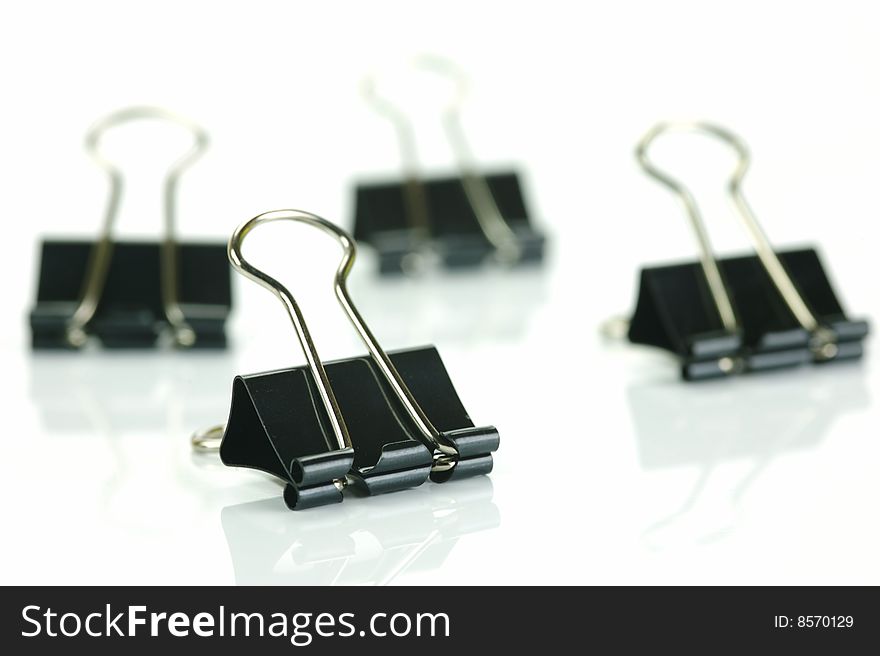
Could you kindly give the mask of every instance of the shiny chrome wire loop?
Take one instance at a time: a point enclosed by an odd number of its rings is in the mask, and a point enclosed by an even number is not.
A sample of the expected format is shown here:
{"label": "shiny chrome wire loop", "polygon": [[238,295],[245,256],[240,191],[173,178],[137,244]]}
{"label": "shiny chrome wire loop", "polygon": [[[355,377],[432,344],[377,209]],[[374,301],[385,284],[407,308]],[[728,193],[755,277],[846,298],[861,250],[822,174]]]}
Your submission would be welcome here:
{"label": "shiny chrome wire loop", "polygon": [[424,438],[432,444],[436,450],[445,455],[455,455],[455,450],[442,437],[426,416],[397,371],[390,359],[368,327],[350,297],[347,287],[347,279],[356,258],[356,244],[347,233],[332,223],[314,214],[293,209],[266,212],[250,219],[238,227],[231,237],[228,246],[229,259],[235,269],[251,280],[271,291],[283,304],[295,329],[328,416],[340,449],[352,446],[350,436],[322,362],[311,336],[304,317],[294,297],[282,284],[246,261],[242,254],[242,242],[259,225],[277,221],[293,221],[315,227],[336,238],[344,251],[334,279],[334,291],[337,299],[368,350],[373,360]]}
{"label": "shiny chrome wire loop", "polygon": [[192,435],[190,439],[193,450],[197,452],[213,452],[219,450],[225,429],[225,425],[221,424],[197,431]]}
{"label": "shiny chrome wire loop", "polygon": [[418,159],[416,141],[413,126],[402,110],[378,93],[376,79],[369,77],[363,80],[361,88],[363,96],[376,112],[391,122],[397,137],[403,171],[404,200],[407,218],[416,240],[424,245],[430,238],[431,232],[429,210]]}
{"label": "shiny chrome wire loop", "polygon": [[738,163],[727,184],[727,190],[740,217],[749,234],[756,252],[765,269],[798,323],[819,342],[815,347],[820,348],[834,338],[830,331],[822,327],[803,299],[774,250],[743,194],[742,182],[750,164],[750,155],[745,143],[736,135],[725,128],[706,122],[665,122],[656,125],[646,133],[637,146],[636,153],[637,160],[646,173],[671,190],[680,200],[684,206],[699,244],[701,265],[708,282],[709,288],[726,330],[737,331],[739,324],[728,290],[725,285],[698,205],[692,193],[680,182],[653,164],[646,153],[657,136],[670,132],[699,132],[715,137],[731,146],[738,155]]}
{"label": "shiny chrome wire loop", "polygon": [[[452,101],[443,108],[442,117],[444,129],[456,160],[466,195],[483,233],[495,249],[501,261],[511,263],[519,259],[521,251],[516,235],[503,216],[484,176],[478,173],[474,157],[460,119],[461,107],[468,93],[468,80],[463,70],[447,59],[432,55],[422,55],[414,59],[414,67],[449,78],[455,84],[455,91]],[[375,79],[369,77],[363,84],[364,96],[377,112],[392,122],[398,136],[407,189],[407,207],[412,225],[426,236],[430,234],[430,221],[418,161],[416,142],[411,122],[400,108],[378,94]]]}
{"label": "shiny chrome wire loop", "polygon": [[87,339],[86,326],[96,313],[105,285],[113,253],[113,229],[118,213],[124,186],[122,171],[99,151],[100,141],[106,130],[138,119],[158,119],[177,124],[189,130],[193,137],[192,146],[172,164],[165,176],[163,193],[164,235],[160,250],[160,285],[164,313],[173,330],[175,341],[181,346],[192,346],[196,335],[186,322],[179,303],[178,282],[178,259],[175,229],[176,219],[176,191],[181,174],[194,163],[208,147],[208,135],[202,128],[190,120],[162,108],[146,106],[137,106],[123,109],[109,115],[94,124],[87,134],[85,142],[86,149],[95,162],[108,174],[110,188],[100,235],[90,255],[85,278],[78,305],[68,323],[67,339],[73,346],[82,346]]}

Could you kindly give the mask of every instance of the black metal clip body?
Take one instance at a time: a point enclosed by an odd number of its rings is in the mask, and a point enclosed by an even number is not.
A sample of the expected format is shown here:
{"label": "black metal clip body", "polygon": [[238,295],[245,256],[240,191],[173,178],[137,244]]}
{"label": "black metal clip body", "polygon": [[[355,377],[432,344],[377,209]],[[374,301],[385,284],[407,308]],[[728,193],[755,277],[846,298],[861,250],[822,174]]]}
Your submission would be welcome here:
{"label": "black metal clip body", "polygon": [[[640,272],[638,302],[627,333],[630,342],[661,347],[680,357],[683,379],[690,380],[719,377],[741,372],[769,370],[815,362],[820,363],[862,357],[862,341],[868,333],[867,321],[848,319],[836,295],[815,248],[778,252],[773,250],[741,193],[741,181],[748,167],[748,151],[740,139],[723,128],[707,124],[659,124],[644,137],[637,151],[638,159],[646,171],[678,195],[687,210],[702,249],[699,263],[646,267]],[[685,187],[657,168],[647,158],[646,150],[655,137],[669,130],[703,131],[730,143],[738,153],[741,161],[730,183],[730,194],[755,244],[757,255],[717,259],[713,252],[695,200]]]}
{"label": "black metal clip body", "polygon": [[451,78],[456,85],[456,98],[444,111],[444,127],[458,162],[459,174],[449,177],[425,177],[420,172],[412,126],[402,111],[377,94],[372,79],[365,87],[367,98],[382,115],[392,121],[398,136],[404,167],[403,180],[357,185],[355,195],[354,238],[375,248],[379,257],[379,269],[381,274],[400,274],[421,268],[425,259],[437,259],[447,269],[462,269],[479,266],[492,259],[507,265],[535,264],[543,260],[546,238],[533,226],[519,176],[513,170],[484,174],[477,171],[459,116],[459,107],[466,94],[466,77],[450,62],[434,57],[421,57],[416,62],[419,67]]}
{"label": "black metal clip body", "polygon": [[[157,108],[134,107],[111,114],[96,124],[87,135],[86,144],[90,153],[110,178],[110,191],[102,232],[97,241],[67,240],[44,240],[41,246],[39,278],[36,303],[30,314],[33,349],[58,349],[81,348],[93,335],[107,348],[153,348],[163,332],[170,331],[175,345],[184,348],[223,348],[226,344],[224,326],[231,307],[231,277],[223,244],[197,243],[178,243],[174,231],[176,190],[180,175],[201,153],[207,145],[207,135],[202,129],[188,120]],[[118,213],[123,184],[121,171],[99,153],[98,144],[105,131],[121,123],[144,118],[172,121],[191,130],[194,137],[193,146],[170,169],[165,180],[165,235],[161,242],[116,242],[112,236],[113,225]]]}
{"label": "black metal clip body", "polygon": [[[388,353],[381,349],[349,297],[345,282],[355,256],[355,244],[346,233],[318,216],[295,210],[281,210],[262,214],[240,226],[230,239],[229,256],[235,269],[272,291],[286,307],[309,363],[305,366],[235,378],[230,413],[226,427],[217,427],[193,438],[195,448],[214,448],[221,433],[220,456],[225,464],[260,469],[285,481],[284,499],[291,509],[300,509],[342,501],[342,489],[351,484],[371,495],[417,486],[430,478],[437,483],[492,471],[492,452],[498,448],[498,433],[494,427],[475,428],[459,399],[435,348],[427,347]],[[256,225],[277,220],[295,221],[316,227],[338,238],[345,252],[334,283],[337,298],[371,354],[322,364],[304,319],[292,295],[284,286],[250,265],[241,256],[241,242]]]}
{"label": "black metal clip body", "polygon": [[[412,226],[406,199],[410,183],[397,182],[360,184],[356,187],[354,230],[355,239],[374,248],[378,255],[380,274],[397,274],[406,272],[414,256],[418,257],[428,247],[447,269],[463,269],[480,266],[496,253],[496,248],[486,235],[465,190],[465,183],[461,177],[421,179],[418,183],[421,187],[427,216],[427,228],[424,232]],[[518,252],[516,264],[530,264],[542,262],[546,238],[532,226],[518,176],[513,170],[482,176],[500,215],[509,227]]]}

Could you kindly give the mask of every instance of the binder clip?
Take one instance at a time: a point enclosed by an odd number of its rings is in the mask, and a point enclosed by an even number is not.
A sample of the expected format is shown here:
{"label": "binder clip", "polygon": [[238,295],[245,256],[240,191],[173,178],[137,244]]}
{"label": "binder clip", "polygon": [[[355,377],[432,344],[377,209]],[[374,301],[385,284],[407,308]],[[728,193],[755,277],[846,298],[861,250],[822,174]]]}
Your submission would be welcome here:
{"label": "binder clip", "polygon": [[[161,333],[170,332],[173,343],[180,348],[223,348],[226,344],[224,325],[231,307],[231,279],[223,244],[178,243],[175,233],[177,187],[181,174],[202,154],[208,143],[207,135],[201,128],[188,120],[161,109],[149,107],[132,107],[109,115],[93,126],[86,138],[87,151],[109,177],[110,189],[101,233],[95,242],[79,240],[44,240],[41,246],[41,260],[36,304],[30,315],[33,349],[77,349],[85,346],[91,336],[97,337],[106,348],[147,348],[155,346]],[[138,119],[159,119],[175,123],[191,131],[194,139],[192,147],[171,166],[164,180],[164,216],[165,234],[161,242],[116,242],[112,234],[123,189],[122,172],[99,152],[100,140],[107,129]]]}
{"label": "binder clip", "polygon": [[[646,267],[641,270],[637,305],[628,329],[628,339],[634,343],[656,346],[675,353],[681,360],[683,379],[694,380],[815,363],[860,358],[863,352],[862,342],[868,333],[867,321],[848,319],[833,289],[815,248],[775,252],[743,195],[742,182],[749,165],[749,153],[742,139],[725,129],[708,123],[659,124],[648,132],[637,147],[637,159],[646,172],[677,195],[684,206],[697,237],[701,255],[698,263]],[[736,152],[740,160],[728,184],[728,191],[752,241],[757,255],[718,259],[714,254],[695,198],[682,184],[654,165],[646,154],[655,137],[670,131],[699,131],[728,143]]]}
{"label": "binder clip", "polygon": [[[194,435],[192,440],[195,450],[218,450],[223,464],[267,471],[286,483],[283,498],[290,509],[301,509],[342,501],[342,490],[350,484],[370,495],[418,486],[430,478],[437,483],[490,472],[500,436],[494,427],[475,427],[462,405],[434,346],[385,353],[349,297],[346,282],[357,252],[351,237],[333,224],[313,214],[296,210],[281,210],[264,213],[242,224],[233,234],[228,245],[229,260],[238,272],[269,290],[283,303],[294,327],[308,365],[234,378],[231,407],[227,424]],[[337,299],[368,350],[370,355],[322,364],[301,310],[290,292],[280,283],[248,263],[241,254],[242,241],[258,225],[281,220],[303,223],[335,236],[344,252],[333,283]]]}
{"label": "binder clip", "polygon": [[456,84],[456,98],[443,112],[444,129],[458,162],[459,175],[451,177],[423,177],[419,171],[412,125],[401,110],[377,93],[374,80],[367,80],[364,86],[365,95],[377,112],[391,121],[397,134],[404,167],[403,180],[356,185],[354,235],[357,241],[368,244],[378,252],[380,274],[398,274],[423,269],[427,260],[438,259],[448,269],[459,269],[478,266],[491,258],[508,265],[536,263],[543,260],[545,239],[532,225],[518,175],[512,171],[483,174],[478,172],[459,117],[459,107],[466,93],[466,79],[462,72],[445,60],[423,57],[416,61],[421,68],[451,77]]}

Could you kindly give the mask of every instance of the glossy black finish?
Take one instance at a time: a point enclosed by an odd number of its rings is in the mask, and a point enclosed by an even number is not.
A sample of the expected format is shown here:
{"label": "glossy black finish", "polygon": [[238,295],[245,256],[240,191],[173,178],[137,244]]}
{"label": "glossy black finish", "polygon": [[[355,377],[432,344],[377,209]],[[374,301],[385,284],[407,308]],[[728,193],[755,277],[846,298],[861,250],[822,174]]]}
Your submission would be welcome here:
{"label": "glossy black finish", "polygon": [[[813,362],[809,335],[796,321],[757,256],[720,259],[719,264],[742,329],[740,333],[725,333],[700,263],[694,263],[644,268],[640,275],[639,297],[628,335],[633,343],[652,345],[671,351],[681,357],[683,378],[690,380],[718,377],[737,372],[775,369]],[[833,329],[838,337],[836,360],[859,358],[863,353],[862,341],[868,332],[867,322],[848,320],[840,304],[815,249],[805,249],[777,253],[807,304],[823,324]],[[726,370],[719,364],[726,357],[738,363],[735,371]]]}
{"label": "glossy black finish", "polygon": [[[329,421],[307,366],[238,377],[233,382],[232,405],[220,452],[224,464],[258,469],[273,474],[287,483],[284,498],[290,508],[299,509],[341,501],[343,495],[333,482],[350,474],[356,486],[370,495],[418,486],[428,479],[433,461],[433,452],[423,444],[417,430],[370,358],[366,356],[327,363],[325,367],[355,449],[338,449]],[[475,428],[460,401],[435,348],[425,347],[388,354],[397,369],[433,424],[461,449],[460,473],[446,479],[491,472],[491,452],[498,447],[498,435],[494,428]]]}
{"label": "glossy black finish", "polygon": [[[106,282],[96,314],[88,326],[88,332],[98,337],[106,348],[150,348],[155,346],[158,336],[167,323],[163,309],[160,285],[160,245],[154,242],[116,242]],[[225,322],[231,308],[231,277],[225,244],[180,244],[178,248],[179,300],[187,322],[196,334],[195,348],[222,348],[226,347]],[[36,304],[30,315],[33,349],[60,349],[71,348],[66,339],[66,326],[78,304],[93,243],[84,241],[44,241],[41,246],[40,273]]]}
{"label": "glossy black finish", "polygon": [[[457,464],[450,472],[432,472],[431,481],[440,483],[477,475],[490,474],[493,466],[492,453],[498,449],[500,441],[498,430],[494,426],[475,427],[460,400],[435,347],[424,347],[415,349],[394,352],[390,354],[392,361],[409,389],[433,425],[447,441],[453,444],[458,452]],[[420,440],[420,434],[411,426],[410,433]]]}
{"label": "glossy black finish", "polygon": [[[475,214],[469,202],[460,178],[447,178],[430,178],[422,181],[429,217],[431,246],[439,255],[444,266],[451,269],[480,266],[495,249],[482,232]],[[356,189],[354,235],[357,241],[369,244],[377,250],[380,260],[380,274],[400,274],[403,270],[406,256],[416,251],[419,245],[415,238],[407,212],[405,197],[405,186],[399,182],[378,184],[358,185]],[[522,253],[520,264],[534,264],[543,260],[545,239],[531,224],[518,176],[514,171],[484,176],[502,215],[516,234]]]}

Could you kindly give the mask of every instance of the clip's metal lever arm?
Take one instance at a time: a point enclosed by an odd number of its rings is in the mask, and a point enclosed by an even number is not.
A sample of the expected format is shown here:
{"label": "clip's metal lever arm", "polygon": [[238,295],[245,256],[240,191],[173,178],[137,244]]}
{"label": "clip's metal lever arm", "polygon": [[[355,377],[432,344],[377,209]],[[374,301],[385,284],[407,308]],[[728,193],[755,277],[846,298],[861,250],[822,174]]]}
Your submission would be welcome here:
{"label": "clip's metal lever arm", "polygon": [[[451,62],[440,57],[423,55],[414,60],[415,67],[451,78],[455,85],[455,97],[443,110],[443,125],[458,166],[467,199],[477,219],[481,231],[496,250],[499,258],[505,262],[516,262],[521,254],[521,248],[514,232],[502,215],[485,177],[479,174],[460,119],[460,107],[467,95],[467,79],[463,72]],[[407,211],[412,225],[424,239],[430,236],[430,217],[418,163],[416,142],[412,125],[403,112],[386,98],[381,97],[376,90],[376,82],[369,77],[363,84],[364,96],[373,106],[376,111],[391,121],[397,133],[404,167]]]}
{"label": "clip's metal lever arm", "polygon": [[86,148],[93,159],[108,175],[110,186],[101,232],[90,256],[79,302],[67,326],[67,340],[74,346],[84,345],[86,338],[85,327],[96,313],[106,282],[113,253],[113,229],[117,217],[124,184],[122,171],[100,153],[99,146],[103,134],[110,128],[138,119],[160,119],[175,123],[189,130],[193,136],[193,143],[189,150],[175,161],[166,174],[164,184],[164,235],[160,251],[160,285],[164,312],[179,345],[188,347],[194,343],[195,335],[186,322],[179,303],[178,284],[178,261],[175,229],[176,219],[176,192],[180,176],[207,149],[208,134],[198,125],[186,118],[157,107],[139,106],[120,110],[98,121],[88,132],[85,142]]}
{"label": "clip's metal lever arm", "polygon": [[[324,367],[299,306],[289,290],[276,280],[250,264],[244,257],[241,250],[243,242],[250,232],[260,225],[276,221],[287,220],[304,223],[311,225],[331,234],[336,235],[336,228],[322,218],[295,210],[279,210],[261,214],[240,225],[231,236],[228,244],[227,253],[232,266],[241,274],[272,292],[283,304],[295,329],[313,378],[328,416],[339,449],[352,448],[348,430]],[[349,255],[347,248],[336,277],[346,266]]]}
{"label": "clip's metal lever arm", "polygon": [[401,110],[377,92],[375,80],[371,77],[365,79],[362,84],[362,95],[373,107],[375,111],[389,120],[393,125],[397,135],[404,175],[404,199],[407,218],[417,240],[423,242],[429,240],[431,231],[428,204],[417,155],[416,141],[412,124]]}
{"label": "clip's metal lever arm", "polygon": [[352,238],[340,228],[319,216],[303,211],[290,209],[267,212],[257,216],[238,227],[230,239],[228,249],[230,261],[236,270],[269,290],[281,300],[294,326],[338,442],[339,448],[352,447],[347,428],[323,365],[298,304],[288,290],[277,281],[248,263],[240,252],[243,239],[255,228],[264,223],[284,220],[302,223],[319,229],[335,237],[344,250],[334,281],[334,289],[336,296],[378,367],[423,437],[444,455],[455,455],[455,449],[448,445],[429,420],[407,387],[388,356],[369,329],[350,297],[345,283],[356,256],[356,247]]}
{"label": "clip's metal lever arm", "polygon": [[[714,127],[697,123],[683,124],[661,123],[652,128],[637,145],[636,156],[639,163],[646,173],[671,190],[682,201],[699,244],[701,265],[714,301],[720,316],[722,324],[727,331],[734,332],[738,329],[738,322],[730,296],[727,290],[698,205],[692,193],[681,183],[654,165],[649,158],[647,153],[650,146],[659,135],[672,130],[703,130],[714,133]],[[739,142],[733,141],[734,147]]]}
{"label": "clip's metal lever arm", "polygon": [[684,205],[699,243],[701,264],[725,329],[735,331],[739,326],[728,291],[725,286],[699,209],[693,194],[681,183],[654,165],[647,155],[648,148],[655,139],[662,134],[673,131],[700,132],[716,137],[731,146],[738,155],[738,164],[727,185],[728,192],[750,236],[759,259],[788,307],[799,324],[812,335],[817,343],[813,345],[819,353],[835,337],[821,326],[817,318],[808,307],[772,246],[743,195],[742,182],[750,163],[749,152],[744,142],[737,136],[724,128],[706,122],[686,122],[682,123],[661,123],[652,128],[640,141],[636,150],[637,159],[645,172],[675,193]]}
{"label": "clip's metal lever arm", "polygon": [[515,262],[521,257],[521,250],[515,234],[503,216],[484,176],[478,173],[473,153],[461,122],[461,107],[467,95],[468,89],[468,80],[464,72],[450,60],[432,55],[424,55],[416,59],[416,64],[423,69],[451,78],[455,85],[455,94],[452,100],[443,110],[443,124],[451,147],[456,158],[468,200],[477,218],[484,235],[495,248],[500,259],[505,262]]}

